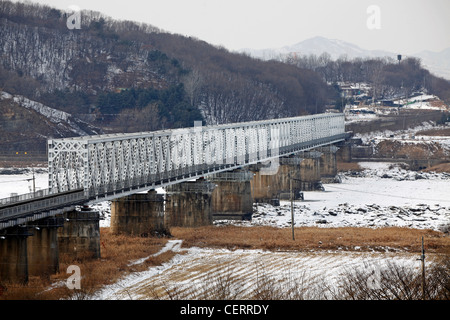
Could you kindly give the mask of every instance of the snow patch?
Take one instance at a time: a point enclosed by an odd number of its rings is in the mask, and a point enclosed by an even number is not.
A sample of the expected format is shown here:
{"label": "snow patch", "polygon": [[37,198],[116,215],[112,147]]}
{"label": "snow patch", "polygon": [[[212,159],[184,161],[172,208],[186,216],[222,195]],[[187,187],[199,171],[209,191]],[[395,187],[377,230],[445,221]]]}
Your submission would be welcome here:
{"label": "snow patch", "polygon": [[50,121],[56,124],[60,124],[65,123],[68,125],[69,129],[78,135],[88,135],[78,125],[70,120],[73,118],[71,114],[66,112],[49,107],[43,104],[29,99],[23,96],[19,95],[12,95],[6,92],[1,92],[0,97],[1,101],[7,99],[13,101],[24,108],[33,110],[45,117]]}

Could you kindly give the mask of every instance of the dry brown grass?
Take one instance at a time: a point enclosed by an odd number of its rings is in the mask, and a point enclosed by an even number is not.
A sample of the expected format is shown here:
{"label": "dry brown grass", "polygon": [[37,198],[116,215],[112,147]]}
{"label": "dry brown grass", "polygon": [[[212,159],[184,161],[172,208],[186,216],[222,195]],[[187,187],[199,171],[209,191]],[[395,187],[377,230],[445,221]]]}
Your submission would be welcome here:
{"label": "dry brown grass", "polygon": [[[333,228],[303,227],[295,229],[295,240],[292,240],[292,231],[288,228],[224,226],[207,226],[196,228],[172,228],[171,233],[175,238],[182,239],[184,247],[196,246],[201,247],[219,247],[233,249],[262,249],[275,251],[280,250],[284,251],[351,250],[366,251],[373,250],[397,250],[419,253],[421,248],[421,237],[424,237],[427,253],[449,254],[450,248],[450,238],[439,232],[428,230],[420,230],[394,227],[377,229],[363,228]],[[120,278],[132,272],[144,270],[151,266],[159,265],[171,259],[176,253],[170,251],[154,256],[167,242],[167,238],[144,238],[135,236],[115,235],[111,234],[109,228],[101,228],[101,259],[91,259],[72,261],[60,257],[60,272],[46,279],[37,277],[30,277],[28,285],[7,284],[3,283],[4,289],[0,296],[0,300],[32,300],[85,299],[101,287],[115,282]],[[70,275],[66,273],[67,267],[72,264],[79,265],[82,277],[80,290],[71,290],[67,288],[66,281]],[[147,257],[144,263],[130,265],[131,261]]]}
{"label": "dry brown grass", "polygon": [[450,173],[450,162],[446,162],[448,163],[444,163],[433,166],[423,170],[425,172],[438,172],[442,173],[443,172]]}
{"label": "dry brown grass", "polygon": [[385,140],[377,143],[377,154],[381,157],[392,158],[415,159],[445,159],[448,157],[442,145],[436,142],[424,143],[408,143],[400,141],[394,140]]}
{"label": "dry brown grass", "polygon": [[[164,262],[172,259],[173,253],[169,252],[159,255],[155,257],[151,257],[141,264],[129,265],[134,260],[150,256],[161,250],[167,241],[167,238],[140,237],[136,236],[116,235],[112,235],[109,228],[101,228],[101,259],[79,259],[75,261],[71,260],[64,256],[60,255],[60,272],[50,277],[50,279],[42,279],[38,277],[29,276],[29,281],[27,285],[10,284],[2,283],[5,288],[0,296],[0,300],[33,300],[37,299],[41,300],[70,299],[82,299],[101,287],[115,282],[121,277],[133,271],[141,271],[151,266],[159,265]],[[81,274],[82,278],[81,283],[81,290],[69,290],[65,284],[71,274],[66,273],[68,265],[76,265],[80,267]]]}
{"label": "dry brown grass", "polygon": [[48,162],[46,161],[32,160],[24,160],[20,161],[14,160],[6,160],[2,159],[1,161],[0,159],[0,167],[3,168],[16,168],[35,167],[44,168],[48,167]]}
{"label": "dry brown grass", "polygon": [[294,250],[299,251],[322,250],[355,250],[355,246],[360,250],[406,250],[410,252],[420,252],[421,237],[423,236],[428,251],[438,253],[450,249],[450,238],[442,233],[430,230],[421,230],[395,227],[375,229],[369,228],[333,228],[305,227],[295,228],[295,240],[292,240],[292,230],[288,228],[262,227],[250,227],[227,226],[219,227],[210,226],[198,228],[171,228],[172,235],[183,240],[183,245],[187,247],[193,246],[204,247],[225,247],[230,249],[241,248],[273,250]]}
{"label": "dry brown grass", "polygon": [[337,169],[339,172],[354,171],[362,171],[363,169],[358,163],[354,162],[344,162],[338,161],[337,164]]}
{"label": "dry brown grass", "polygon": [[432,129],[420,131],[419,130],[416,134],[416,136],[420,136],[424,135],[425,136],[450,136],[450,128],[438,128],[436,129]]}

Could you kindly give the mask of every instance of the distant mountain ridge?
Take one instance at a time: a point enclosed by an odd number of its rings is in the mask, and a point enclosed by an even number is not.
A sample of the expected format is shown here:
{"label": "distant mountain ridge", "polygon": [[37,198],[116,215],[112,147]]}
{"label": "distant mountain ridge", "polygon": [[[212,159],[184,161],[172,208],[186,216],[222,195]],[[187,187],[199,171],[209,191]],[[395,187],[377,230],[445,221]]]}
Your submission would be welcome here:
{"label": "distant mountain ridge", "polygon": [[[261,49],[257,50],[247,48],[240,50],[252,56],[265,60],[277,59],[290,54],[303,55],[308,55],[313,54],[319,56],[325,52],[329,54],[331,59],[335,60],[345,55],[348,59],[363,58],[390,57],[397,60],[397,55],[402,53],[396,53],[380,50],[366,50],[354,44],[340,40],[317,36],[303,41],[293,45],[276,48]],[[423,64],[429,71],[438,76],[450,80],[450,47],[440,52],[424,51],[412,55],[413,57],[420,58]]]}
{"label": "distant mountain ridge", "polygon": [[450,81],[450,47],[440,52],[423,51],[415,55],[417,57],[422,59],[422,64],[425,66],[433,73]]}

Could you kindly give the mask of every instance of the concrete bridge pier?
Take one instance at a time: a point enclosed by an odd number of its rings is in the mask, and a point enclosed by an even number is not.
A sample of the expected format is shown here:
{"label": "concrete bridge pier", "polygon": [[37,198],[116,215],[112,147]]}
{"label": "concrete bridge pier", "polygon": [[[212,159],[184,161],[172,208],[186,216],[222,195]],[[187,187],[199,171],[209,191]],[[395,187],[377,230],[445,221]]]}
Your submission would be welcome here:
{"label": "concrete bridge pier", "polygon": [[253,172],[245,170],[235,170],[237,171],[224,172],[216,174],[209,178],[216,186],[212,194],[212,204],[213,220],[251,220],[253,212],[253,199],[251,191],[251,181],[253,178]]}
{"label": "concrete bridge pier", "polygon": [[132,235],[139,235],[144,236],[158,232],[160,233],[165,231],[164,220],[164,194],[158,194],[155,190],[151,190],[146,193],[135,194],[111,201],[111,230],[114,234],[118,234],[122,233]]}
{"label": "concrete bridge pier", "polygon": [[337,158],[336,153],[338,152],[339,148],[333,145],[325,146],[318,149],[322,154],[320,158],[320,167],[321,179],[323,183],[332,183],[336,181],[337,173]]}
{"label": "concrete bridge pier", "polygon": [[351,141],[347,141],[347,140],[336,144],[339,149],[336,154],[337,160],[338,161],[347,162],[351,162],[352,160],[352,147],[353,143]]}
{"label": "concrete bridge pier", "polygon": [[164,224],[166,228],[175,227],[196,227],[208,225],[211,225],[213,221],[212,216],[212,211],[211,196],[214,189],[215,185],[209,181],[203,179],[199,179],[195,181],[189,181],[171,185],[165,188],[166,192],[166,199],[164,219]]}
{"label": "concrete bridge pier", "polygon": [[27,239],[29,235],[28,228],[21,226],[17,226],[1,230],[0,231],[0,283],[5,282],[27,284],[29,275],[28,270]]}
{"label": "concrete bridge pier", "polygon": [[301,192],[304,190],[303,188],[301,172],[301,168],[304,158],[298,155],[292,155],[294,156],[280,158],[280,163],[279,178],[280,182],[279,189],[279,200],[290,200],[291,196],[291,188],[292,190],[292,195],[295,201],[296,200],[300,199]]}
{"label": "concrete bridge pier", "polygon": [[320,162],[321,152],[314,150],[309,151],[302,151],[299,155],[303,160],[300,165],[300,182],[299,180],[301,190],[306,191],[315,191],[323,189],[321,179]]}
{"label": "concrete bridge pier", "polygon": [[271,166],[276,170],[268,169],[267,167],[260,164],[249,167],[254,173],[254,177],[252,181],[252,195],[256,202],[262,202],[273,203],[277,200],[289,200],[290,198],[291,186],[293,193],[294,199],[299,199],[302,188],[300,170],[300,166],[303,160],[304,159],[296,155],[288,157],[280,157],[276,166]]}
{"label": "concrete bridge pier", "polygon": [[80,259],[91,258],[95,259],[100,258],[100,231],[99,222],[100,218],[98,212],[82,208],[84,209],[67,212],[63,214],[63,227],[58,229],[58,243],[60,256],[64,255],[71,259]]}
{"label": "concrete bridge pier", "polygon": [[51,217],[35,221],[28,224],[29,230],[33,235],[27,238],[28,272],[30,276],[39,276],[45,278],[49,278],[51,274],[56,274],[59,270],[59,255],[58,240],[57,236],[59,227],[62,227],[63,223],[62,218]]}
{"label": "concrete bridge pier", "polygon": [[274,200],[279,198],[279,192],[278,183],[279,185],[278,172],[280,171],[280,167],[278,163],[276,165],[270,164],[265,164],[260,163],[253,165],[249,166],[249,170],[254,174],[253,178],[250,182],[251,186],[251,195],[255,203],[269,203]]}

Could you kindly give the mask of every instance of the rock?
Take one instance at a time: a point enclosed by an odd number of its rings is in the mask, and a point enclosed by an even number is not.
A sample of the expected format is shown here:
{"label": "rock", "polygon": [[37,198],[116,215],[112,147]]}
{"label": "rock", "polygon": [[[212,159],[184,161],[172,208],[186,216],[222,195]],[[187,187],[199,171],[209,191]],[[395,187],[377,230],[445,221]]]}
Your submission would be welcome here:
{"label": "rock", "polygon": [[325,219],[320,219],[315,222],[318,224],[326,224],[327,222],[327,220]]}

